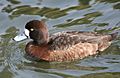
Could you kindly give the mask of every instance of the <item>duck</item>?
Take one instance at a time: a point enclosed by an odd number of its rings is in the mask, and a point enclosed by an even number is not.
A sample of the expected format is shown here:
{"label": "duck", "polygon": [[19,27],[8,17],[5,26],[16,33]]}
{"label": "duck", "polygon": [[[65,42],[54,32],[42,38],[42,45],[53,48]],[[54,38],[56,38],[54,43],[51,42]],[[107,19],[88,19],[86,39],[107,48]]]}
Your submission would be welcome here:
{"label": "duck", "polygon": [[[102,52],[110,46],[112,42],[117,36],[118,33],[117,32],[110,34],[100,34],[96,32],[77,31],[64,31],[55,33],[51,35],[49,35],[48,29],[44,21],[36,20],[32,20],[28,22],[27,23],[25,26],[25,30],[23,34],[23,35],[16,36],[14,39],[16,41],[21,41],[23,39],[28,38],[32,39],[31,41],[26,44],[25,50],[26,54],[33,58],[36,58],[38,60],[50,62],[57,62],[72,61],[80,59],[82,59],[89,56],[98,54],[98,53]],[[23,37],[24,36],[26,37]]]}

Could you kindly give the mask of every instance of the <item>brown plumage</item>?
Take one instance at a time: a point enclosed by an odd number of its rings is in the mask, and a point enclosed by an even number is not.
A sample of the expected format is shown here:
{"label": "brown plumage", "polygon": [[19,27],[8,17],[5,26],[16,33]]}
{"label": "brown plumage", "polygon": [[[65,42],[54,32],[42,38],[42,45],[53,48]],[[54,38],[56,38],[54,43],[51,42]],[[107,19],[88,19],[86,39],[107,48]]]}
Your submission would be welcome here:
{"label": "brown plumage", "polygon": [[103,51],[110,46],[112,40],[116,38],[117,34],[118,33],[108,34],[109,35],[98,34],[94,32],[79,32],[75,31],[67,32],[68,31],[60,32],[56,33],[50,36],[49,36],[47,28],[44,22],[36,20],[35,20],[28,22],[25,27],[27,29],[30,31],[30,38],[34,40],[30,42],[26,45],[26,46],[25,50],[27,54],[31,56],[40,60],[49,61],[49,62],[54,61],[60,61],[58,62],[67,61],[72,61],[78,59],[82,59],[90,55],[93,55],[98,53],[99,52]]}

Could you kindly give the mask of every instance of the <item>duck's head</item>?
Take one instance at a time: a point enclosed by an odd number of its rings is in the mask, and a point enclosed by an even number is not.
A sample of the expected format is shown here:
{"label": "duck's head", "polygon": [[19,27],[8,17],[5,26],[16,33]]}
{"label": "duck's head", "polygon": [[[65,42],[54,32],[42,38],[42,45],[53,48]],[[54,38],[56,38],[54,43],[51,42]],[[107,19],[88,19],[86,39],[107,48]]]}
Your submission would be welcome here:
{"label": "duck's head", "polygon": [[44,44],[48,43],[49,39],[48,30],[44,22],[45,21],[33,20],[29,22],[25,25],[25,29],[23,35],[16,36],[14,39],[16,41],[20,41],[26,38],[30,38],[33,39],[34,42],[40,45],[43,44]]}

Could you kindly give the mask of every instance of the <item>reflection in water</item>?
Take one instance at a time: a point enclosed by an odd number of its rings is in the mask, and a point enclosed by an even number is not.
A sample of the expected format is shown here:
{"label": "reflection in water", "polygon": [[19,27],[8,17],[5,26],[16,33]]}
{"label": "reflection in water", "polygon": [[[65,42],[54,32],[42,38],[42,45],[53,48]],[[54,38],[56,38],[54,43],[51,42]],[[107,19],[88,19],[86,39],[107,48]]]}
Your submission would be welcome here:
{"label": "reflection in water", "polygon": [[[120,68],[120,37],[118,37],[110,47],[98,56],[93,56],[86,58],[82,60],[78,60],[73,62],[55,63],[37,62],[31,61],[25,58],[24,55],[24,49],[26,44],[29,40],[24,41],[20,42],[15,42],[11,39],[18,34],[19,30],[23,30],[23,28],[21,25],[18,27],[11,23],[20,22],[25,19],[23,17],[30,19],[28,21],[32,19],[36,14],[37,19],[41,17],[45,18],[51,33],[51,32],[55,32],[63,30],[76,30],[95,31],[101,33],[110,33],[118,31],[120,35],[120,15],[119,17],[120,11],[120,5],[119,0],[74,0],[70,2],[67,1],[69,0],[60,0],[62,1],[57,0],[53,1],[54,0],[47,0],[45,1],[50,3],[45,3],[44,0],[35,0],[37,1],[29,0],[28,2],[25,0],[1,0],[0,3],[0,14],[2,13],[0,21],[0,27],[8,27],[7,28],[7,30],[1,33],[0,36],[0,78],[52,78],[74,78],[78,77],[85,78],[91,77],[92,78],[98,78],[104,77],[119,78],[120,71],[119,66]],[[8,18],[3,19],[3,15],[4,15]],[[27,21],[22,21],[26,24]],[[49,25],[53,26],[50,29]],[[6,22],[7,19],[10,22]],[[5,23],[10,23],[5,25],[4,26]],[[10,27],[10,26],[14,26],[15,27]],[[53,6],[50,4],[54,4]],[[58,4],[60,4],[59,6],[58,8]],[[52,7],[47,7],[50,6]]]}
{"label": "reflection in water", "polygon": [[118,3],[112,7],[115,9],[120,9],[120,3]]}
{"label": "reflection in water", "polygon": [[[31,15],[37,15],[44,16],[48,18],[53,18],[51,19],[56,18],[66,15],[67,13],[62,11],[58,8],[50,8],[46,7],[40,8],[36,7],[32,7],[28,5],[20,6],[13,8],[11,8],[11,5],[9,5],[3,9],[5,12],[10,12],[13,11],[13,12],[11,13],[13,14],[9,17],[16,17],[22,15],[20,14]],[[16,11],[14,11],[13,10],[14,10]]]}
{"label": "reflection in water", "polygon": [[10,62],[12,58],[11,57],[12,53],[10,53],[14,51],[12,46],[14,46],[13,42],[12,44],[11,41],[11,37],[12,39],[15,35],[17,30],[15,27],[13,27],[9,28],[7,31],[6,29],[6,34],[0,35],[1,39],[0,48],[1,52],[0,55],[1,57],[0,58],[1,62],[0,60],[1,65],[0,68],[2,68],[0,75],[1,73],[0,77],[2,78],[3,76],[5,78],[12,77],[12,72],[9,71],[10,66],[11,68],[12,63]]}
{"label": "reflection in water", "polygon": [[17,0],[6,0],[9,2],[13,4],[19,4],[21,2]]}
{"label": "reflection in water", "polygon": [[117,0],[97,0],[101,2],[106,2],[111,3],[120,2]]}
{"label": "reflection in water", "polygon": [[72,20],[66,23],[62,24],[56,25],[56,27],[69,27],[75,25],[89,24],[91,23],[93,19],[91,19],[102,15],[101,13],[97,12],[92,12],[94,13],[90,13],[83,16],[85,17],[79,19],[73,20],[72,22]]}
{"label": "reflection in water", "polygon": [[87,77],[92,78],[109,78],[107,77],[112,78],[119,78],[120,77],[120,73],[118,72],[110,73],[112,72],[104,72],[106,73],[101,73],[91,74],[84,76],[80,77],[83,78],[89,78]]}
{"label": "reflection in water", "polygon": [[[12,12],[11,16],[14,17],[20,16],[21,14],[30,15],[36,15],[45,16],[45,17],[54,19],[57,18],[67,15],[67,11],[68,12],[72,10],[80,10],[91,7],[89,6],[87,1],[83,1],[81,0],[80,5],[74,6],[64,9],[60,10],[60,8],[53,8],[45,7],[41,8],[37,7],[32,7],[28,5],[19,6],[15,7],[12,7],[12,5],[8,5],[7,7],[3,8],[3,12],[4,11],[9,13]],[[11,3],[13,2],[15,1],[11,1]]]}

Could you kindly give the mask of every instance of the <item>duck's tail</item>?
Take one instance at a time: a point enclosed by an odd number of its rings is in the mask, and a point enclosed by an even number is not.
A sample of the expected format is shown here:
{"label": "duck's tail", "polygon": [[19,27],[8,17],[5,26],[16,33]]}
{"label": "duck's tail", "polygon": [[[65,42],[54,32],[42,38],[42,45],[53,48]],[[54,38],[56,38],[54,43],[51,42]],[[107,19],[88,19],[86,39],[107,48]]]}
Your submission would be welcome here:
{"label": "duck's tail", "polygon": [[111,34],[110,33],[111,37],[110,41],[116,39],[118,35],[118,32],[116,32]]}
{"label": "duck's tail", "polygon": [[[116,33],[109,34],[106,38],[105,36],[103,39],[99,44],[98,52],[99,51],[103,51],[108,48],[111,44],[111,41],[117,38],[118,32],[114,32]],[[108,40],[103,40],[106,39]]]}

